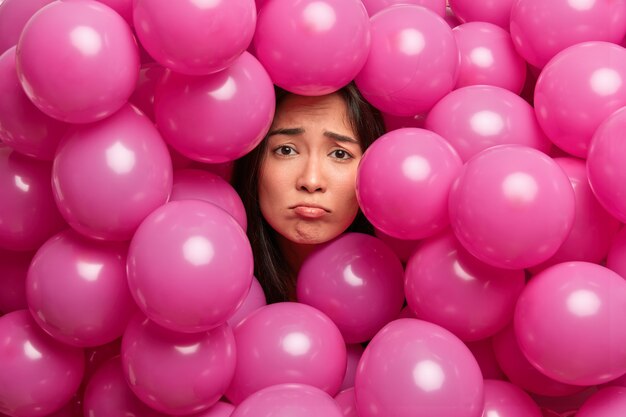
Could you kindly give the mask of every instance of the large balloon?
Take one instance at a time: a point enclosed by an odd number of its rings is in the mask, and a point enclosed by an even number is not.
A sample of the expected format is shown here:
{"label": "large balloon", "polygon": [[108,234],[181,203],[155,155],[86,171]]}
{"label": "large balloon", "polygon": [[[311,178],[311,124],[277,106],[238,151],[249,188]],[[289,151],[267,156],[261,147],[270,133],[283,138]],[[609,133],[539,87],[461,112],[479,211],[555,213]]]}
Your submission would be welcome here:
{"label": "large balloon", "polygon": [[55,1],[44,7],[29,20],[20,37],[16,54],[18,75],[25,92],[37,107],[50,116],[70,123],[89,123],[108,117],[122,107],[133,92],[138,76],[140,62],[137,45],[130,28],[121,16],[104,4],[92,0],[82,1]]}
{"label": "large balloon", "polygon": [[172,2],[168,0],[136,0],[133,5],[133,17],[135,29],[142,45],[153,58],[162,65],[180,73],[192,75],[202,75],[214,73],[230,66],[249,45],[254,34],[257,16],[254,0],[203,1],[187,0]]}
{"label": "large balloon", "polygon": [[500,145],[482,151],[467,162],[451,190],[449,201],[451,224],[456,236],[469,252],[484,262],[500,268],[521,269],[539,264],[554,255],[569,233],[573,225],[575,205],[574,191],[568,178],[559,166],[547,155],[532,148],[518,145]]}
{"label": "large balloon", "polygon": [[520,388],[510,382],[486,379],[484,383],[485,403],[483,415],[487,417],[491,416],[506,417],[542,417],[542,413],[538,406],[528,394]]}
{"label": "large balloon", "polygon": [[607,382],[626,373],[626,330],[617,318],[626,315],[626,280],[602,265],[584,262],[568,262],[555,265],[536,275],[527,285],[517,303],[514,320],[515,331],[522,351],[531,363],[544,374],[558,381],[575,385],[593,385]]}
{"label": "large balloon", "polygon": [[360,0],[303,0],[295,2],[291,0],[271,0],[260,10],[254,41],[255,54],[268,72],[273,82],[286,90],[303,95],[321,95],[331,93],[346,85],[356,76],[363,66],[368,55],[370,44],[370,24],[366,10]]}
{"label": "large balloon", "polygon": [[482,416],[483,404],[483,379],[478,364],[467,347],[451,333],[437,325],[416,319],[398,319],[387,324],[369,343],[360,361],[355,382],[355,390],[358,415],[362,417],[386,416],[403,417],[477,417]]}
{"label": "large balloon", "polygon": [[17,44],[20,35],[27,22],[32,16],[36,12],[44,6],[52,2],[54,0],[4,0],[0,2],[0,55],[4,52]]}
{"label": "large balloon", "polygon": [[476,21],[493,23],[509,31],[511,9],[516,0],[500,0],[496,1],[490,0],[449,0],[449,5],[455,17],[462,22],[472,22]]}

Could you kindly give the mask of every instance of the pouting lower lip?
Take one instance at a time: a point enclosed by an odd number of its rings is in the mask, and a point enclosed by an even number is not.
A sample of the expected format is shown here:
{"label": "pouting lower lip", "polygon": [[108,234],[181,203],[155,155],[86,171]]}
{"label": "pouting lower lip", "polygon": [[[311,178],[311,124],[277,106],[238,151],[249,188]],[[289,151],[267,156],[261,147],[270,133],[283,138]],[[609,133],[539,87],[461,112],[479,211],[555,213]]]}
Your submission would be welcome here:
{"label": "pouting lower lip", "polygon": [[303,206],[297,206],[293,209],[296,214],[300,216],[308,218],[318,218],[323,216],[329,213],[324,209],[319,207]]}

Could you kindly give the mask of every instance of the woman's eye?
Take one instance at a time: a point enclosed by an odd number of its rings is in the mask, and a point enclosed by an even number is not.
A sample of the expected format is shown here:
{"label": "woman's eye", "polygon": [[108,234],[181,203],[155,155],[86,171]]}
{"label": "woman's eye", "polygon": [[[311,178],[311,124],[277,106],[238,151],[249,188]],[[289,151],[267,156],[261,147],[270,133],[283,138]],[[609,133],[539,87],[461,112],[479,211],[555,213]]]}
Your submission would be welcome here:
{"label": "woman's eye", "polygon": [[345,160],[349,159],[352,157],[348,152],[344,150],[339,149],[337,150],[336,150],[331,153],[335,158]]}
{"label": "woman's eye", "polygon": [[295,154],[295,150],[292,147],[284,145],[279,147],[274,151],[277,153],[282,156],[291,156]]}

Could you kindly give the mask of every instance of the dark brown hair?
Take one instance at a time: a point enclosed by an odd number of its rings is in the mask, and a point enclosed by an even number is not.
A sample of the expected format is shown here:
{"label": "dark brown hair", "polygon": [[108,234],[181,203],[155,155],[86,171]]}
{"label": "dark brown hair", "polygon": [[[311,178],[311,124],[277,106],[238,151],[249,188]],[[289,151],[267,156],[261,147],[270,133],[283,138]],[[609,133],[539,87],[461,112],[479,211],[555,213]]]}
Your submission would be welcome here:
{"label": "dark brown hair", "polygon": [[[240,195],[246,210],[248,225],[248,236],[253,250],[255,275],[263,287],[268,303],[287,301],[294,285],[291,281],[294,271],[290,271],[287,263],[277,244],[276,233],[261,215],[258,199],[258,185],[259,171],[265,154],[266,142],[265,138],[256,148],[235,163],[233,175],[233,185]],[[363,152],[379,137],[385,133],[383,121],[381,113],[366,101],[352,82],[336,92],[346,101],[348,112],[348,117],[350,125],[357,135]],[[360,211],[348,231],[373,234],[373,228]],[[276,87],[276,108],[289,93]]]}

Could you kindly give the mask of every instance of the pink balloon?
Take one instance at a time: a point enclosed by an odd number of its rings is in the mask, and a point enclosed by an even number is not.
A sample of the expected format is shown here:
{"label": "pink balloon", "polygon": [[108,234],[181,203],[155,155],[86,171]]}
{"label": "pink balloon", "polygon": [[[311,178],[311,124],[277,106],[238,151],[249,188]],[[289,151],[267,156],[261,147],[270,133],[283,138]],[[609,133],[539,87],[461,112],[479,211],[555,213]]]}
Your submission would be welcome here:
{"label": "pink balloon", "polygon": [[497,361],[493,347],[492,338],[488,338],[477,341],[469,342],[465,342],[466,346],[469,348],[480,367],[484,379],[507,380]]}
{"label": "pink balloon", "polygon": [[453,89],[458,76],[459,52],[451,29],[442,17],[423,7],[412,5],[397,5],[383,10],[371,18],[372,43],[370,52],[364,67],[355,79],[357,85],[364,96],[370,103],[382,111],[396,116],[412,116],[428,111],[436,102]]}
{"label": "pink balloon", "polygon": [[407,262],[410,257],[419,245],[421,241],[419,239],[409,240],[400,239],[392,237],[379,230],[375,229],[375,233],[376,237],[383,241],[393,251],[403,264]]}
{"label": "pink balloon", "polygon": [[229,325],[233,328],[251,313],[261,307],[267,305],[266,297],[259,281],[253,276],[250,288],[243,302],[231,316],[227,321]]}
{"label": "pink balloon", "polygon": [[185,76],[171,72],[167,73],[157,88],[155,98],[155,113],[157,125],[165,140],[174,148],[188,158],[202,162],[219,163],[234,160],[252,150],[263,138],[268,131],[272,121],[275,107],[275,96],[271,81],[264,68],[251,54],[244,52],[229,68],[218,73],[204,76]]}
{"label": "pink balloon", "polygon": [[158,324],[169,329],[182,332],[199,332],[208,330],[224,323],[236,310],[244,300],[250,288],[253,271],[252,251],[247,237],[237,222],[225,211],[210,203],[194,200],[169,202],[149,215],[139,227],[131,242],[128,257],[128,280],[132,295],[139,306],[147,316]]}
{"label": "pink balloon", "polygon": [[59,145],[53,166],[53,187],[55,198],[63,216],[76,231],[91,238],[111,240],[129,240],[143,219],[155,209],[166,202],[171,191],[172,181],[172,169],[170,156],[160,135],[148,118],[131,105],[126,105],[114,115],[99,122],[78,127],[70,132]]}
{"label": "pink balloon", "polygon": [[325,314],[308,305],[289,302],[283,302],[268,305],[253,312],[234,328],[237,351],[237,364],[234,377],[226,395],[234,404],[238,404],[255,392],[272,385],[286,383],[297,383],[312,385],[332,395],[337,393],[342,383],[346,369],[346,346],[338,329]]}
{"label": "pink balloon", "polygon": [[531,65],[541,68],[545,66],[547,62],[559,52],[572,45],[588,41],[603,41],[619,43],[626,34],[626,3],[607,0],[590,1],[553,0],[548,2],[541,0],[518,0],[511,6],[510,23],[510,31],[517,50]]}
{"label": "pink balloon", "polygon": [[529,282],[518,301],[514,319],[515,331],[521,350],[532,364],[543,373],[556,380],[575,385],[592,385],[610,381],[626,372],[626,330],[616,318],[626,313],[626,281],[616,273],[600,265],[584,262],[569,262],[556,265],[541,272]]}
{"label": "pink balloon", "polygon": [[0,317],[0,390],[0,411],[13,417],[36,417],[45,416],[58,410],[68,403],[77,390],[83,375],[84,363],[83,351],[60,343],[43,332],[33,320],[29,312],[25,310],[18,310]]}
{"label": "pink balloon", "polygon": [[133,26],[133,0],[96,0],[108,6],[117,12],[125,20],[128,25]]}
{"label": "pink balloon", "polygon": [[235,408],[232,404],[221,401],[219,401],[205,411],[187,417],[230,417]]}
{"label": "pink balloon", "polygon": [[223,394],[232,378],[235,367],[235,343],[231,329],[226,323],[207,332],[187,333],[174,332],[161,327],[140,315],[136,315],[130,322],[123,337],[122,346],[122,362],[125,375],[131,389],[139,399],[155,410],[168,414],[181,415],[203,411],[216,403]]}
{"label": "pink balloon", "polygon": [[606,266],[626,279],[626,228],[623,227],[615,236],[611,243],[606,261]]}
{"label": "pink balloon", "polygon": [[347,365],[345,374],[344,379],[340,388],[340,392],[341,391],[354,387],[354,382],[359,361],[364,351],[363,345],[357,343],[355,344],[349,344],[346,346],[347,360]]}
{"label": "pink balloon", "polygon": [[417,318],[442,326],[464,341],[473,341],[490,337],[505,327],[512,319],[516,301],[525,286],[525,275],[523,270],[502,270],[483,263],[468,253],[460,244],[450,230],[423,242],[419,249],[414,253],[407,264],[405,276],[405,291],[408,305],[414,311]]}
{"label": "pink balloon", "polygon": [[17,44],[16,61],[18,75],[23,88],[30,99],[40,110],[54,118],[71,123],[88,123],[103,119],[113,114],[123,106],[133,91],[137,80],[139,68],[139,57],[136,42],[130,29],[121,16],[108,7],[96,1],[56,1],[44,7],[29,20],[23,31]]}
{"label": "pink balloon", "polygon": [[499,366],[510,381],[517,386],[529,392],[541,395],[556,397],[570,395],[582,391],[583,387],[562,383],[550,378],[542,373],[529,363],[519,347],[517,339],[512,324],[492,338],[493,350]]}
{"label": "pink balloon", "polygon": [[126,272],[127,245],[95,241],[85,238],[70,229],[51,238],[36,253],[29,268],[26,283],[27,297],[29,308],[36,322],[47,332],[61,342],[79,347],[100,346],[121,337],[128,322],[136,309],[128,288]]}
{"label": "pink balloon", "polygon": [[121,358],[117,356],[110,359],[99,367],[97,371],[90,379],[86,389],[83,402],[84,414],[90,417],[166,417],[166,415],[150,408],[136,397],[128,386],[123,371]]}
{"label": "pink balloon", "polygon": [[476,85],[457,89],[444,97],[435,105],[426,118],[425,127],[446,139],[456,150],[465,162],[481,151],[496,145],[515,144],[531,147],[547,153],[552,145],[541,129],[537,121],[533,107],[520,97],[512,92],[499,87],[486,85]]}
{"label": "pink balloon", "polygon": [[340,410],[343,417],[358,417],[356,406],[356,400],[353,386],[340,392],[334,398]]}
{"label": "pink balloon", "polygon": [[143,64],[139,72],[139,78],[135,89],[128,101],[137,107],[153,121],[155,120],[154,109],[155,91],[158,85],[166,73],[166,69],[158,64],[154,63]]}
{"label": "pink balloon", "polygon": [[12,47],[0,56],[0,96],[4,98],[0,103],[0,140],[18,152],[39,159],[52,160],[57,146],[69,126],[46,115],[33,105],[25,94],[17,77],[15,62],[15,47]]}
{"label": "pink balloon", "polygon": [[186,170],[179,170],[174,172],[172,191],[170,197],[170,201],[176,201],[192,199],[206,201],[212,203],[226,211],[237,221],[245,232],[247,224],[246,212],[240,197],[233,187],[221,177],[210,172],[196,169],[188,169]]}
{"label": "pink balloon", "polygon": [[420,415],[435,417],[481,417],[483,405],[483,381],[479,366],[467,347],[450,332],[434,324],[414,319],[399,319],[388,324],[369,343],[360,361],[355,382],[355,391],[358,415],[362,417],[384,416],[405,417]]}
{"label": "pink balloon", "polygon": [[0,147],[0,213],[0,249],[16,251],[33,251],[43,244],[48,238],[67,227],[56,206],[50,185],[51,179],[51,164],[47,162],[42,162],[23,156],[7,147]]}
{"label": "pink balloon", "polygon": [[52,2],[54,0],[4,0],[0,2],[0,55],[13,46],[17,45],[19,37],[24,27],[30,18],[40,9],[44,6]]}
{"label": "pink balloon", "polygon": [[450,144],[437,134],[423,129],[413,128],[404,128],[387,133],[373,143],[364,154],[359,166],[356,183],[357,197],[364,214],[373,225],[384,233],[396,238],[411,240],[418,239],[433,235],[445,228],[449,222],[447,207],[449,190],[461,169],[462,161]]}
{"label": "pink balloon", "polygon": [[626,414],[626,388],[622,387],[607,387],[600,390],[589,398],[578,411],[576,415],[578,417],[619,417]]}
{"label": "pink balloon", "polygon": [[455,16],[462,22],[474,22],[472,21],[488,22],[499,26],[508,31],[510,22],[510,15],[511,9],[516,0],[449,0],[450,7]]}
{"label": "pink balloon", "polygon": [[484,384],[485,402],[483,416],[514,417],[542,417],[541,410],[529,395],[520,388],[509,382],[485,379]]}
{"label": "pink balloon", "polygon": [[[561,149],[575,156],[586,158],[593,134],[601,123],[616,110],[626,105],[626,50],[621,46],[606,42],[586,42],[569,47],[557,54],[544,68],[539,77],[535,88],[534,101],[538,122],[550,140]],[[606,21],[602,21],[602,26],[607,27]],[[605,0],[594,4],[606,4]],[[560,4],[563,0],[559,0],[554,2]]]}
{"label": "pink balloon", "polygon": [[551,158],[536,149],[518,145],[502,145],[485,149],[467,162],[450,192],[449,206],[451,223],[454,233],[464,247],[473,255],[485,263],[501,268],[521,269],[539,264],[553,256],[568,235],[573,225],[575,204],[574,192],[567,176]]}
{"label": "pink balloon", "polygon": [[187,0],[174,3],[168,0],[135,0],[133,10],[134,25],[140,42],[150,55],[160,64],[177,72],[190,75],[204,75],[218,72],[230,66],[249,45],[254,34],[257,16],[254,0],[202,1]]}
{"label": "pink balloon", "polygon": [[295,2],[291,0],[273,0],[266,3],[259,13],[257,26],[253,44],[256,56],[266,69],[275,84],[294,93],[304,95],[322,95],[334,92],[352,81],[363,66],[367,58],[370,45],[370,26],[367,12],[360,0],[303,0]]}
{"label": "pink balloon", "polygon": [[446,13],[446,0],[362,0],[363,3],[370,17],[373,16],[377,13],[386,8],[398,4],[410,4],[422,6],[429,9],[442,17],[444,17]]}
{"label": "pink balloon", "polygon": [[26,299],[26,287],[25,283],[28,269],[34,254],[30,252],[15,252],[0,250],[0,312],[5,314],[16,310],[27,309],[28,307]]}
{"label": "pink balloon", "polygon": [[346,233],[326,244],[307,257],[298,272],[296,293],[298,301],[312,306],[324,313],[335,323],[341,332],[346,343],[361,343],[369,340],[387,323],[397,317],[404,303],[403,278],[403,270],[402,265],[391,249],[382,241],[369,235],[358,233]]}
{"label": "pink balloon", "polygon": [[230,417],[317,417],[321,416],[328,417],[343,417],[335,401],[325,392],[313,386],[293,383],[295,384],[279,384],[262,389],[251,395],[235,408]]}
{"label": "pink balloon", "polygon": [[504,29],[494,24],[486,22],[470,22],[456,26],[453,30],[461,57],[459,69],[459,77],[455,88],[471,85],[485,84],[504,88],[518,95],[522,90],[526,76],[526,62],[516,51],[509,33]]}

